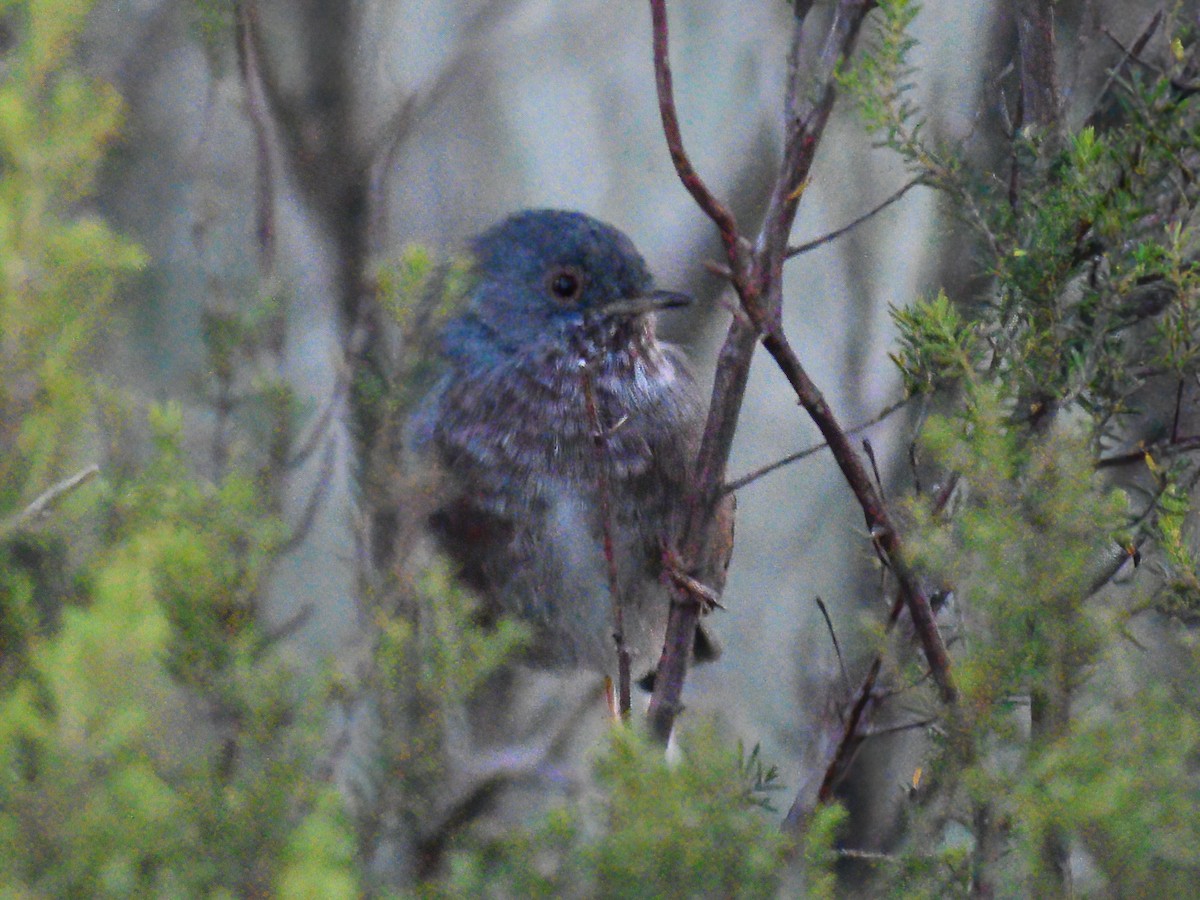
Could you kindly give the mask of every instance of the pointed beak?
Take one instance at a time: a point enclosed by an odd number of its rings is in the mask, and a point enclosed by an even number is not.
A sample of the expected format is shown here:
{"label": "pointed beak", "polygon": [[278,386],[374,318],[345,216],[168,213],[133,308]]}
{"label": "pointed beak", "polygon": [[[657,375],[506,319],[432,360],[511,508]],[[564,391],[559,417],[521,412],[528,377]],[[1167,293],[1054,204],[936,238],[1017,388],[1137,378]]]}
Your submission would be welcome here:
{"label": "pointed beak", "polygon": [[608,315],[615,315],[636,316],[660,310],[683,307],[692,303],[692,297],[682,293],[664,290],[653,290],[643,295],[620,299],[608,304],[604,308],[604,313]]}

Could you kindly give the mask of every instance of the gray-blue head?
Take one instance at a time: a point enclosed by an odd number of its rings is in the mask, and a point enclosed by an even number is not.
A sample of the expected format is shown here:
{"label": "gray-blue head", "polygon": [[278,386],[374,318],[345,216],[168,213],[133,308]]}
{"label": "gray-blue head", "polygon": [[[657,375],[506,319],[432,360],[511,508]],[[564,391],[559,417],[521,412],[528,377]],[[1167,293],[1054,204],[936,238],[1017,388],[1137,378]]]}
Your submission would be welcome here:
{"label": "gray-blue head", "polygon": [[634,319],[660,309],[687,304],[689,298],[682,294],[653,290],[653,280],[644,261],[629,238],[620,231],[583,213],[541,209],[517,212],[482,234],[474,243],[477,282],[468,310],[448,336],[450,352],[479,352],[479,346],[469,349],[461,343],[483,344],[504,352],[531,346],[544,339],[556,340],[589,324],[607,320]]}

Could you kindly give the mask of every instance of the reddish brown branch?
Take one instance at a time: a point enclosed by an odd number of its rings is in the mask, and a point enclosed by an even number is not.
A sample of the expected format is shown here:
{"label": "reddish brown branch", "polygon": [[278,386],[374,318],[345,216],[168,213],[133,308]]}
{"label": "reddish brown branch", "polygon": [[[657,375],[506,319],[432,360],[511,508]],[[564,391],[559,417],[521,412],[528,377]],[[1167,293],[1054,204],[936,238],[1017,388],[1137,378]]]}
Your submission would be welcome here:
{"label": "reddish brown branch", "polygon": [[957,695],[950,673],[950,663],[923,587],[904,559],[900,537],[868,472],[846,433],[837,422],[820,391],[809,377],[781,330],[763,335],[763,343],[789,381],[804,407],[820,430],[862,509],[868,530],[885,554],[889,565],[900,586],[900,597],[908,608],[919,639],[943,700],[948,703],[954,702]]}
{"label": "reddish brown branch", "polygon": [[873,208],[844,225],[819,237],[795,246],[790,246],[787,251],[787,257],[789,258],[809,252],[838,239],[871,219],[905,196],[911,189],[919,185],[925,184],[925,176],[921,175],[909,181]]}
{"label": "reddish brown branch", "polygon": [[[656,85],[667,145],[679,178],[721,233],[732,281],[746,318],[735,316],[719,360],[710,411],[693,480],[690,501],[681,531],[680,558],[696,570],[703,568],[715,500],[720,492],[755,341],[759,338],[787,376],[803,406],[817,424],[863,508],[868,527],[895,568],[915,625],[944,698],[952,700],[955,694],[949,674],[949,662],[923,591],[903,561],[900,542],[883,504],[846,435],[789,346],[781,325],[783,265],[788,255],[788,239],[808,175],[835,98],[835,71],[851,52],[873,0],[840,0],[812,72],[801,65],[803,18],[797,18],[790,52],[786,110],[786,139],[782,163],[759,238],[748,255],[732,215],[709,190],[690,162],[682,143],[671,80],[665,0],[650,0]],[[679,703],[692,639],[702,598],[690,596],[677,586],[650,714],[655,732],[663,740],[669,734]]]}
{"label": "reddish brown branch", "polygon": [[[719,357],[710,411],[696,467],[687,514],[680,531],[680,558],[695,571],[703,568],[715,498],[719,496],[754,346],[760,340],[788,379],[805,410],[816,423],[863,510],[869,531],[901,586],[887,623],[890,630],[906,606],[944,700],[951,703],[956,697],[949,661],[925,593],[905,560],[900,537],[875,486],[844,431],[789,344],[782,328],[782,275],[796,211],[835,98],[836,69],[851,53],[873,0],[840,0],[816,60],[808,67],[802,59],[804,17],[797,15],[789,59],[788,85],[785,100],[785,146],[780,172],[772,191],[764,224],[752,248],[738,232],[732,216],[707,188],[683,150],[671,84],[664,0],[650,0],[654,32],[653,49],[659,104],[670,155],[681,181],[719,229],[728,259],[728,276],[741,302]],[[650,712],[653,730],[662,741],[669,735],[677,711],[701,600],[677,587]],[[863,738],[883,660],[876,658],[848,711],[816,797],[798,796],[788,821],[804,817],[814,801],[828,801]]]}
{"label": "reddish brown branch", "polygon": [[[723,489],[725,493],[735,492],[781,468],[809,457],[828,448],[828,444],[824,441],[795,452],[726,483]],[[890,405],[869,419],[847,430],[846,434],[851,437],[881,422],[908,404],[911,398],[906,398]]]}
{"label": "reddish brown branch", "polygon": [[669,34],[664,0],[650,0],[653,38],[653,54],[657,94],[664,133],[671,158],[680,180],[699,206],[717,225],[734,272],[738,271],[741,254],[738,247],[739,233],[737,224],[730,210],[716,198],[695,170],[684,148],[673,92],[673,82],[669,58]]}
{"label": "reddish brown branch", "polygon": [[[816,805],[831,801],[837,787],[848,772],[863,741],[872,734],[866,727],[872,712],[885,697],[875,690],[882,670],[883,654],[878,652],[872,660],[863,681],[849,704],[848,711],[840,723],[821,782],[814,795],[806,785],[799,790],[784,821],[784,828],[793,830],[801,828]],[[935,514],[941,514],[950,500],[959,480],[957,475],[952,475],[934,499],[933,507]],[[899,591],[891,606],[883,634],[890,635],[906,605],[904,593]]]}
{"label": "reddish brown branch", "polygon": [[[715,505],[721,496],[721,489],[749,373],[750,363],[758,338],[757,332],[743,316],[735,315],[719,354],[709,412],[695,469],[692,474],[689,496],[677,555],[685,572],[703,569],[703,551],[709,544],[709,531],[713,526]],[[659,661],[649,713],[652,730],[658,739],[665,742],[669,736],[678,711],[700,613],[706,598],[689,594],[681,583],[672,581],[673,595],[662,656]]]}

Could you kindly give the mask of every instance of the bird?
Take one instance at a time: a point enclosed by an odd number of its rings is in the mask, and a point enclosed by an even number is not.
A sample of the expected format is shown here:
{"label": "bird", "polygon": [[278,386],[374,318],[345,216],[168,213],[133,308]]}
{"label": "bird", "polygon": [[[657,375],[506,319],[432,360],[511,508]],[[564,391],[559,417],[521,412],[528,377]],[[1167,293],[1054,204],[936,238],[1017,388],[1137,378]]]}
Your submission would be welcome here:
{"label": "bird", "polygon": [[[535,208],[514,213],[473,240],[474,283],[463,308],[443,329],[441,355],[444,373],[415,414],[416,446],[441,469],[441,484],[429,525],[463,581],[478,593],[489,616],[504,614],[523,620],[532,630],[525,661],[539,667],[588,669],[611,676],[618,671],[613,586],[621,599],[623,640],[635,677],[647,672],[648,686],[661,652],[670,600],[663,554],[673,543],[685,510],[687,485],[703,430],[705,407],[683,351],[656,336],[656,314],[689,305],[688,295],[657,288],[643,258],[625,233],[582,212]],[[699,629],[693,657],[703,662],[718,655],[717,644],[706,629]],[[732,546],[732,508],[727,503],[719,511]],[[712,573],[697,573],[723,584],[727,554]]]}

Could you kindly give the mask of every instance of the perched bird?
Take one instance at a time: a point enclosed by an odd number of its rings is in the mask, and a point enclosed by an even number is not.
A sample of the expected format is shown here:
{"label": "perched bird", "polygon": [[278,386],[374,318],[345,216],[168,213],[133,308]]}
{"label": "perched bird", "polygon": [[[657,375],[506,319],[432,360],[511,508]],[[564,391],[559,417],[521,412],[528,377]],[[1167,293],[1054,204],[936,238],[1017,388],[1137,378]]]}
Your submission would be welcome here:
{"label": "perched bird", "polygon": [[[604,546],[606,516],[634,678],[655,668],[661,651],[670,594],[663,576],[663,552],[680,524],[689,469],[695,457],[703,422],[703,404],[681,351],[655,337],[655,312],[691,302],[685,295],[655,289],[645,263],[627,235],[582,213],[551,210],[519,211],[481,235],[474,243],[476,281],[465,310],[448,324],[443,337],[444,376],[416,415],[417,445],[434,455],[444,472],[446,486],[431,524],[441,543],[490,610],[514,615],[533,625],[532,663],[550,666],[574,666],[613,674],[617,670],[610,569]],[[713,655],[714,647],[703,631],[697,635],[696,658]]]}

